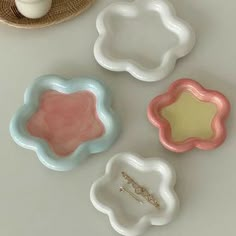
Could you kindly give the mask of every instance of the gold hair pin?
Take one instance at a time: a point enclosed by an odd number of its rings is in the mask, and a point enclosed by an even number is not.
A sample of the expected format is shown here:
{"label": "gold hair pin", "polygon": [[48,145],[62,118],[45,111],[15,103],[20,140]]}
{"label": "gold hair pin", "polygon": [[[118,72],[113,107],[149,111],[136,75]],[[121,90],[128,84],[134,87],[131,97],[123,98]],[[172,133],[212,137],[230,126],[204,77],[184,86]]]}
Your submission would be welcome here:
{"label": "gold hair pin", "polygon": [[160,208],[160,204],[159,203],[156,199],[153,194],[149,193],[149,191],[145,188],[141,186],[135,181],[125,172],[124,171],[121,173],[123,177],[127,182],[129,184],[133,187],[135,192],[137,195],[141,195],[142,197],[146,199],[146,201],[153,205],[154,207],[159,208]]}
{"label": "gold hair pin", "polygon": [[126,192],[127,193],[132,197],[138,202],[141,204],[144,204],[144,202],[140,199],[133,193],[126,188],[127,187],[122,186],[121,188],[120,186],[120,192]]}

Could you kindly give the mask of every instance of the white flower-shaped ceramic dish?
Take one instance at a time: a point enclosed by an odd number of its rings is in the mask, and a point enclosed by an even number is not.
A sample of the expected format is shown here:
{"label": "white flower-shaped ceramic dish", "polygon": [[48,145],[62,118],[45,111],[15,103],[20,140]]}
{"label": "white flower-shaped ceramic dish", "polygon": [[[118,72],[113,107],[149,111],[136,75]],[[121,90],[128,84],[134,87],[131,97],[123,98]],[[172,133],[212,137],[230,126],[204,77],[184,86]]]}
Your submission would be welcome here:
{"label": "white flower-shaped ceramic dish", "polygon": [[[174,190],[175,180],[175,172],[169,164],[158,158],[148,158],[144,159],[136,154],[128,153],[122,153],[113,157],[107,164],[105,175],[99,179],[92,185],[90,195],[91,200],[96,209],[103,213],[108,215],[112,227],[120,234],[130,236],[138,235],[144,232],[148,227],[152,226],[164,225],[170,222],[178,210],[179,202]],[[160,205],[160,207],[156,208],[146,200],[143,196],[135,194],[132,184],[127,184],[127,180],[123,177],[122,172],[127,174],[131,178],[140,186],[146,189],[149,193],[153,195]],[[120,187],[126,187],[124,188],[130,192],[120,192]],[[136,200],[139,199],[143,204]]]}
{"label": "white flower-shaped ceramic dish", "polygon": [[[140,80],[148,82],[161,80],[171,73],[175,66],[176,60],[188,54],[195,44],[195,34],[189,25],[185,22],[177,17],[174,9],[168,1],[164,0],[135,0],[131,2],[120,2],[114,3],[104,9],[99,15],[97,19],[97,28],[99,35],[94,47],[94,54],[97,61],[102,67],[112,71],[126,71],[136,78]],[[172,40],[167,47],[165,45],[170,38]]]}

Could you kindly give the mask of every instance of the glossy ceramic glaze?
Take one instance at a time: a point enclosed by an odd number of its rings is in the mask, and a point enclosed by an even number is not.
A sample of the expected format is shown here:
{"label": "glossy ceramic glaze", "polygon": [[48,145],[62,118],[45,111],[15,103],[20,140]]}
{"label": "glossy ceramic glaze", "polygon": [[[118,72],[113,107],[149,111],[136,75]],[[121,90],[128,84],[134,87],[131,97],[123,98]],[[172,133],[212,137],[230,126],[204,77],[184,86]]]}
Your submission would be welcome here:
{"label": "glossy ceramic glaze", "polygon": [[169,88],[167,92],[153,99],[148,108],[148,117],[153,125],[159,128],[159,135],[161,143],[169,150],[177,152],[184,152],[192,149],[195,147],[205,150],[207,150],[215,148],[222,144],[226,137],[225,121],[229,114],[230,110],[230,104],[224,95],[216,91],[205,89],[196,81],[189,79],[181,79],[174,82]]}
{"label": "glossy ceramic glaze", "polygon": [[54,91],[46,91],[41,97],[39,107],[36,113],[33,114],[27,123],[27,129],[31,135],[46,140],[55,153],[60,156],[66,156],[70,154],[79,146],[86,141],[95,139],[102,136],[104,133],[104,126],[98,117],[96,109],[96,98],[94,94],[90,92],[78,92],[71,94],[64,94]]}
{"label": "glossy ceramic glaze", "polygon": [[112,71],[127,71],[137,79],[148,82],[160,80],[164,78],[171,73],[175,66],[177,59],[184,56],[190,52],[195,43],[195,34],[189,25],[185,22],[177,17],[175,11],[170,3],[165,0],[135,0],[133,1],[124,1],[114,3],[104,9],[99,15],[97,19],[97,28],[99,35],[94,47],[94,54],[98,63],[105,68]]}
{"label": "glossy ceramic glaze", "polygon": [[163,108],[161,111],[161,115],[170,123],[172,134],[172,138],[174,142],[182,142],[188,138],[195,137],[201,139],[210,139],[214,135],[211,124],[215,115],[217,111],[216,105],[209,102],[200,101],[192,94],[188,92],[184,92],[179,95],[177,100],[172,104]]}
{"label": "glossy ceramic glaze", "polygon": [[[91,200],[96,209],[107,215],[113,228],[120,234],[130,236],[139,235],[143,233],[148,227],[153,226],[164,225],[170,222],[178,211],[179,203],[174,190],[175,180],[175,172],[171,166],[165,161],[158,158],[146,158],[144,159],[138,155],[130,153],[121,153],[113,157],[107,164],[105,174],[92,185],[90,195]],[[132,187],[129,188],[130,194],[126,192],[120,192],[120,187],[124,186],[126,189],[126,182],[122,176],[122,172],[126,173],[134,179],[139,184],[153,194],[161,206],[156,208],[139,195],[132,197],[134,193]],[[137,197],[142,200],[144,204],[140,204],[135,198]]]}
{"label": "glossy ceramic glaze", "polygon": [[13,138],[18,144],[26,148],[36,151],[39,159],[46,166],[51,169],[62,171],[69,170],[73,168],[77,165],[85,158],[91,154],[101,152],[109,148],[115,141],[119,133],[119,126],[117,118],[111,109],[111,98],[109,92],[103,83],[93,79],[85,78],[78,78],[67,80],[58,76],[48,75],[35,80],[33,84],[26,90],[25,95],[24,104],[16,113],[10,123],[10,131]]}
{"label": "glossy ceramic glaze", "polygon": [[47,14],[48,13],[50,9],[52,4],[52,0],[15,0],[17,8],[22,15],[28,18],[35,19],[40,18]]}

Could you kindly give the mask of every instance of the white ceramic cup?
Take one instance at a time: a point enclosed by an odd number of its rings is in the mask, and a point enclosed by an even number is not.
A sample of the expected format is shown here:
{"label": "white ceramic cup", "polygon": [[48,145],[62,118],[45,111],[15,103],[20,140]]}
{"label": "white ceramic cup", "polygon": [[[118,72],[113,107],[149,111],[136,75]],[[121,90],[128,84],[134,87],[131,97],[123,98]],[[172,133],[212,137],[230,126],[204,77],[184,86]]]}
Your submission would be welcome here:
{"label": "white ceramic cup", "polygon": [[28,18],[35,19],[40,18],[47,14],[48,13],[50,9],[52,4],[52,0],[15,0],[17,9],[18,9],[21,14]]}

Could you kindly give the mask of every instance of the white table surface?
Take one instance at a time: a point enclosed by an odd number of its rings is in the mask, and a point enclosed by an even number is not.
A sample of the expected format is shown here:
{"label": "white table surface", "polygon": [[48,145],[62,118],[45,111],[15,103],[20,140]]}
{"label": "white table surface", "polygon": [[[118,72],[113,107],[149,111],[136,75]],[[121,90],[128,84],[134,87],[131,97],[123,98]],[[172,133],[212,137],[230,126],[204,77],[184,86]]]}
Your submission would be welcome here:
{"label": "white table surface", "polygon": [[[171,0],[177,11],[179,16],[191,24],[197,35],[197,43],[192,53],[178,62],[175,71],[166,79],[160,82],[152,83],[144,83],[133,78],[127,73],[116,73],[107,71],[98,65],[93,56],[93,45],[97,36],[95,21],[97,15],[111,0],[97,0],[93,7],[88,11],[74,20],[57,26],[40,30],[28,31],[11,28],[1,24],[0,29],[0,98],[1,113],[0,134],[1,152],[0,179],[0,236],[52,236],[81,235],[92,236],[96,235],[109,236],[118,235],[111,227],[107,217],[94,209],[89,198],[90,187],[94,180],[103,174],[106,163],[110,157],[119,152],[128,151],[135,152],[147,157],[152,156],[159,156],[165,158],[175,167],[177,174],[177,181],[176,190],[181,202],[181,208],[178,216],[170,225],[159,227],[152,227],[144,236],[200,236],[232,236],[236,235],[236,114],[235,110],[236,98],[236,33],[235,26],[236,16],[235,12],[236,4],[234,0],[221,1],[209,0]],[[23,102],[23,94],[26,88],[36,77],[49,73],[55,73],[68,77],[81,76],[92,76],[103,80],[111,90],[113,94],[113,106],[121,118],[123,128],[120,138],[112,148],[108,151],[90,158],[82,165],[72,171],[63,173],[52,171],[44,167],[38,160],[35,153],[17,146],[10,137],[8,129],[11,116]],[[165,91],[170,83],[179,77],[190,77],[202,83],[206,87],[219,90],[228,97],[232,105],[232,111],[227,123],[228,137],[225,143],[217,149],[212,151],[193,150],[184,154],[174,154],[164,149],[158,140],[157,131],[148,121],[146,117],[146,109],[149,102],[153,97]]]}

